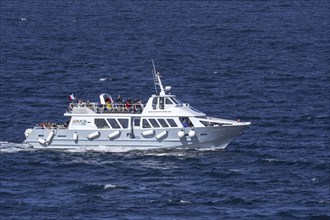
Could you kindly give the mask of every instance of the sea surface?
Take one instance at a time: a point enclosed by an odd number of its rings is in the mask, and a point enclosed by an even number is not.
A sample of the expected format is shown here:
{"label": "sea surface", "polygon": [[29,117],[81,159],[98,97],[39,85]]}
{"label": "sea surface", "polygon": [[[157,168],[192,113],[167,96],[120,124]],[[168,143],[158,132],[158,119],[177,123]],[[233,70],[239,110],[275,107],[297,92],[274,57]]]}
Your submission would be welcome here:
{"label": "sea surface", "polygon": [[[0,6],[0,219],[330,219],[330,20],[330,1],[326,0],[249,0],[132,1],[107,0],[84,1],[33,1],[1,0]],[[63,115],[69,102],[68,97],[72,92],[79,99],[96,101],[100,93],[107,92],[115,96],[147,99],[154,91],[151,60],[155,61],[157,70],[162,74],[164,84],[172,86],[172,92],[181,100],[211,116],[252,122],[243,135],[234,140],[226,149],[186,150],[166,150],[115,152],[101,146],[94,149],[71,151],[30,150],[23,143],[25,130],[41,122],[63,122],[67,120]]]}

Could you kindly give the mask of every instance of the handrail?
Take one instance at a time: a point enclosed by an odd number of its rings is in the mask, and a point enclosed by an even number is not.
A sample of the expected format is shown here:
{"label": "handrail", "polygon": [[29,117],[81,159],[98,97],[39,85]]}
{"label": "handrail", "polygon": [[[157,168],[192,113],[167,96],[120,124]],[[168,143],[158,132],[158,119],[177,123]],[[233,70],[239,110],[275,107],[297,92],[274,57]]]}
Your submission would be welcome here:
{"label": "handrail", "polygon": [[42,122],[44,123],[37,124],[33,127],[36,129],[68,129],[68,126],[69,122],[60,124],[55,123],[51,123],[47,122],[48,123]]}
{"label": "handrail", "polygon": [[142,113],[143,109],[144,109],[145,105],[141,103],[132,104],[114,103],[109,104],[111,105],[102,104],[94,102],[77,102],[79,103],[70,102],[68,108],[68,112],[72,112],[73,108],[80,107],[86,107],[97,113]]}

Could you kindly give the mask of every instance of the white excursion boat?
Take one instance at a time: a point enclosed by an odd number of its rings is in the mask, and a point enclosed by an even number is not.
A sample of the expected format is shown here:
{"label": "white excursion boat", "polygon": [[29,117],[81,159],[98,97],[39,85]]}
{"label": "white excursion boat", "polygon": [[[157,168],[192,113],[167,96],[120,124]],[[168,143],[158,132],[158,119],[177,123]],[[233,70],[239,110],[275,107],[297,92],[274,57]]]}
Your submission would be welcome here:
{"label": "white excursion boat", "polygon": [[[26,143],[37,149],[75,149],[83,147],[97,147],[102,146],[110,149],[115,148],[124,150],[170,148],[225,148],[236,136],[240,135],[244,128],[250,124],[250,122],[243,122],[218,118],[210,117],[187,104],[180,102],[175,95],[170,94],[171,86],[163,86],[160,78],[160,74],[156,71],[154,65],[153,72],[156,94],[152,95],[145,105],[138,101],[133,102],[129,99],[125,104],[120,100],[114,101],[109,94],[101,94],[99,98],[99,102],[85,102],[73,100],[64,116],[69,117],[68,123],[62,124],[57,124],[43,123],[30,128],[25,131]],[[159,94],[157,91],[158,86],[160,90]]]}

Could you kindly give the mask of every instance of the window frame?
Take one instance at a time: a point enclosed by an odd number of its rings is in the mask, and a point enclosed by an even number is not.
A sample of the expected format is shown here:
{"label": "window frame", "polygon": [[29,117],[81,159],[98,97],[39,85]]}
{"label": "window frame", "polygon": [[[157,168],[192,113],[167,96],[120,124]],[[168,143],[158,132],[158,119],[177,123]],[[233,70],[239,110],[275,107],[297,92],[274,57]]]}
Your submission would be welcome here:
{"label": "window frame", "polygon": [[[162,128],[169,128],[170,126],[166,120],[167,119],[161,118],[157,118],[158,123],[159,123]],[[161,119],[164,123],[161,123],[160,121]],[[166,126],[162,126],[164,125],[165,122]]]}
{"label": "window frame", "polygon": [[[173,118],[170,118],[166,119],[166,120],[170,126],[171,128],[175,128],[179,127],[175,120]],[[172,121],[173,121],[174,125],[176,126],[172,126],[173,124],[169,122]]]}
{"label": "window frame", "polygon": [[[136,127],[141,127],[141,118],[134,118],[133,121],[133,126]],[[134,122],[138,121],[138,125]]]}
{"label": "window frame", "polygon": [[165,104],[168,105],[174,105],[174,103],[171,98],[166,98],[165,100]]}
{"label": "window frame", "polygon": [[[152,126],[151,126],[149,121],[145,118],[143,119],[142,120],[142,128],[152,128]],[[145,127],[145,126],[144,122],[148,122],[146,123],[150,126],[149,127]]]}
{"label": "window frame", "polygon": [[[119,118],[115,119],[117,120],[120,126],[124,129],[128,129],[129,127],[129,119],[127,118]],[[128,124],[123,124],[127,126],[125,127],[124,127],[122,122],[120,121],[123,120],[128,121],[126,123]]]}
{"label": "window frame", "polygon": [[[122,129],[122,127],[120,123],[118,122],[116,118],[107,118],[107,120],[110,125],[112,129]],[[115,120],[116,124],[120,126],[118,127],[114,127],[110,121],[111,120]]]}
{"label": "window frame", "polygon": [[152,127],[155,128],[160,128],[161,127],[157,120],[154,118],[149,118],[148,120]]}
{"label": "window frame", "polygon": [[[98,130],[99,129],[110,129],[111,128],[109,124],[105,118],[94,118],[94,123]],[[99,127],[97,123],[95,122],[98,120],[103,120],[103,121],[107,127]]]}

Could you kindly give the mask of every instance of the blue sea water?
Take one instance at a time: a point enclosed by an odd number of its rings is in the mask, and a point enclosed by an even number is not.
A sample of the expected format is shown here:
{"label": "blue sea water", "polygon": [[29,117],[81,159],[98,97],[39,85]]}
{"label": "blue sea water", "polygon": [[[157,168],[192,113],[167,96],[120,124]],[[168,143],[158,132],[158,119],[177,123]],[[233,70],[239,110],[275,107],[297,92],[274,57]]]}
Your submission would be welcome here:
{"label": "blue sea water", "polygon": [[[330,219],[330,98],[330,2],[326,0],[214,1],[132,1],[39,1],[2,0],[0,4],[0,197],[0,219]],[[180,150],[108,152],[101,147],[90,151],[65,152],[28,150],[23,148],[24,131],[35,124],[46,121],[65,122],[64,113],[71,93],[82,99],[95,101],[100,93],[107,92],[115,96],[148,98],[154,91],[151,70],[151,59],[154,59],[166,85],[171,85],[179,99],[212,116],[253,122],[250,127],[224,150]]]}

